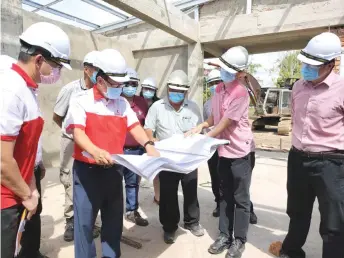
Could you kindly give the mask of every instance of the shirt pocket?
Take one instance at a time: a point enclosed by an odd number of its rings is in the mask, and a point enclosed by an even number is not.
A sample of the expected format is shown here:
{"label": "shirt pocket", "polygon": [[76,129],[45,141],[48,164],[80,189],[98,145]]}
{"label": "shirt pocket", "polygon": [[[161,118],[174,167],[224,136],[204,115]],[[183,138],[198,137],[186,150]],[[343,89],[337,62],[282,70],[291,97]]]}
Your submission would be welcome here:
{"label": "shirt pocket", "polygon": [[186,116],[182,116],[178,123],[178,125],[180,129],[182,132],[186,132],[190,130],[196,126],[197,124],[197,119],[193,118],[195,117],[184,115]]}

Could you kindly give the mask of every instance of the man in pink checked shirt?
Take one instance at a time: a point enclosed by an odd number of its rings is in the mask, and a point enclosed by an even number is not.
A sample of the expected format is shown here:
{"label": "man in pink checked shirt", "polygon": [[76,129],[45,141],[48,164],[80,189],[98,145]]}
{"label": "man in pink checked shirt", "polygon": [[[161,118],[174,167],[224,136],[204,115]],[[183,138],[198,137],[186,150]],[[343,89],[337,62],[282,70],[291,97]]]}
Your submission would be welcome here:
{"label": "man in pink checked shirt", "polygon": [[230,49],[218,59],[218,64],[221,68],[221,78],[223,83],[218,85],[212,100],[212,115],[204,122],[186,134],[200,133],[204,128],[208,128],[214,125],[213,129],[207,133],[207,136],[230,140],[229,145],[219,147],[218,151],[219,157],[218,171],[220,180],[220,214],[219,225],[220,235],[207,251],[213,254],[218,254],[229,248],[225,258],[240,258],[244,252],[250,218],[250,189],[252,169],[252,164],[254,157],[254,142],[250,124],[248,119],[249,95],[245,86],[241,84],[238,78],[244,71],[248,64],[248,52],[244,47],[238,46]]}
{"label": "man in pink checked shirt", "polygon": [[290,218],[289,231],[283,243],[280,257],[287,258],[302,258],[307,257],[302,248],[306,241],[311,221],[314,201],[318,198],[319,210],[321,215],[320,234],[323,240],[323,258],[344,258],[344,124],[344,79],[333,72],[335,60],[341,53],[341,41],[335,34],[327,32],[316,36],[310,40],[306,48],[302,50],[298,57],[302,64],[302,79],[295,83],[292,93],[292,119],[293,123],[292,134],[292,147],[289,154],[288,163],[287,189],[288,193],[287,213]]}

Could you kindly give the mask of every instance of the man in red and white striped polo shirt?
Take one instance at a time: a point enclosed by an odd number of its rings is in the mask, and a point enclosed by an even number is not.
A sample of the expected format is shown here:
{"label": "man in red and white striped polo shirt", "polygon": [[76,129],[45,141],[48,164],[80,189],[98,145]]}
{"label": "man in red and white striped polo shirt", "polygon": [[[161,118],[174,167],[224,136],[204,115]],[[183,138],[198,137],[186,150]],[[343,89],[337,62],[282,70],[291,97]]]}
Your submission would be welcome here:
{"label": "man in red and white striped polo shirt", "polygon": [[[122,154],[127,132],[129,132],[140,145],[144,147],[149,156],[159,156],[159,153],[155,150],[153,142],[149,140],[138,119],[127,100],[121,96],[123,83],[130,80],[126,73],[126,63],[123,57],[116,49],[106,49],[99,53],[93,65],[99,69],[96,73],[96,85],[74,100],[71,104],[66,119],[66,133],[72,133],[75,141],[73,173],[74,188],[73,192],[74,218],[74,234],[75,254],[76,258],[96,257],[96,251],[92,233],[96,215],[101,211],[102,226],[101,230],[102,248],[102,256],[111,258],[120,257],[120,241],[122,232],[123,218],[122,166],[113,163],[110,154]],[[86,157],[82,154],[85,150],[92,157]]]}
{"label": "man in red and white striped polo shirt", "polygon": [[34,24],[27,29],[20,37],[21,48],[17,64],[13,64],[12,68],[2,70],[0,74],[0,86],[1,92],[0,97],[2,104],[0,123],[1,149],[1,258],[14,258],[16,238],[20,216],[25,208],[28,212],[28,220],[36,212],[39,196],[33,174],[38,144],[44,123],[38,105],[36,95],[37,83],[54,83],[59,79],[62,66],[71,69],[69,64],[70,44],[67,34],[55,25],[43,22]]}

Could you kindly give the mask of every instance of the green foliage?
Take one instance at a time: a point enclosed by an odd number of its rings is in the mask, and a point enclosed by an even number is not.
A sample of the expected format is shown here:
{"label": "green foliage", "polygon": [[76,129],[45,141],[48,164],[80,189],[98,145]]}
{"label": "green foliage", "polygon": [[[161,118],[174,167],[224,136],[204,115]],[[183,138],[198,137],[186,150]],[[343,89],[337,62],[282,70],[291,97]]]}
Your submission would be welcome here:
{"label": "green foliage", "polygon": [[287,78],[300,78],[301,76],[301,63],[297,58],[299,51],[293,51],[289,52],[280,59],[277,66],[277,69],[279,69],[279,75],[275,83],[276,83],[277,87],[283,87],[285,82]]}
{"label": "green foliage", "polygon": [[247,69],[247,72],[254,76],[255,74],[256,72],[257,74],[258,69],[259,69],[263,66],[260,64],[256,64],[253,63],[249,64],[249,65]]}
{"label": "green foliage", "polygon": [[207,87],[206,78],[204,78],[203,81],[203,103],[204,103],[210,98],[211,94],[209,88]]}

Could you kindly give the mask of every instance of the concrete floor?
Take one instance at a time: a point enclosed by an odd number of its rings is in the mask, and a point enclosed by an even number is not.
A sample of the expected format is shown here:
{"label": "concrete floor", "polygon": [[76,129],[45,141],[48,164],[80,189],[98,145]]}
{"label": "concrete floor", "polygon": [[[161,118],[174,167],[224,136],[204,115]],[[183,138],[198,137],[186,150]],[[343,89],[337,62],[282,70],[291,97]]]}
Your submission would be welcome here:
{"label": "concrete floor", "polygon": [[[122,258],[129,258],[135,257],[142,258],[172,258],[176,257],[189,258],[202,258],[215,257],[206,251],[209,246],[218,235],[218,219],[213,218],[211,214],[215,206],[210,186],[207,167],[203,165],[199,171],[199,199],[201,210],[201,223],[206,230],[206,235],[198,239],[180,227],[176,243],[172,245],[166,245],[162,239],[162,231],[158,216],[158,207],[153,202],[153,189],[149,183],[143,182],[140,191],[140,198],[141,214],[149,219],[150,225],[144,228],[136,226],[126,221],[124,225],[124,235],[129,236],[143,244],[143,249],[137,250],[122,243]],[[257,225],[250,226],[248,240],[243,258],[259,258],[272,257],[268,252],[268,248],[271,242],[284,239],[288,226],[289,220],[285,213],[287,196],[285,187],[286,183],[286,154],[269,152],[257,152],[256,166],[253,175],[251,195],[259,221]],[[52,168],[47,170],[47,175],[43,183],[44,190],[42,220],[42,241],[41,252],[52,258],[65,258],[74,257],[73,243],[67,243],[63,241],[64,223],[63,213],[64,193],[58,177],[58,169]],[[315,207],[312,224],[305,248],[308,258],[316,258],[321,257],[321,239],[318,234],[319,216],[316,203]],[[98,237],[97,241],[98,255],[100,255],[100,243]],[[180,203],[182,209],[182,196],[179,192]],[[216,257],[225,257],[224,253]]]}

